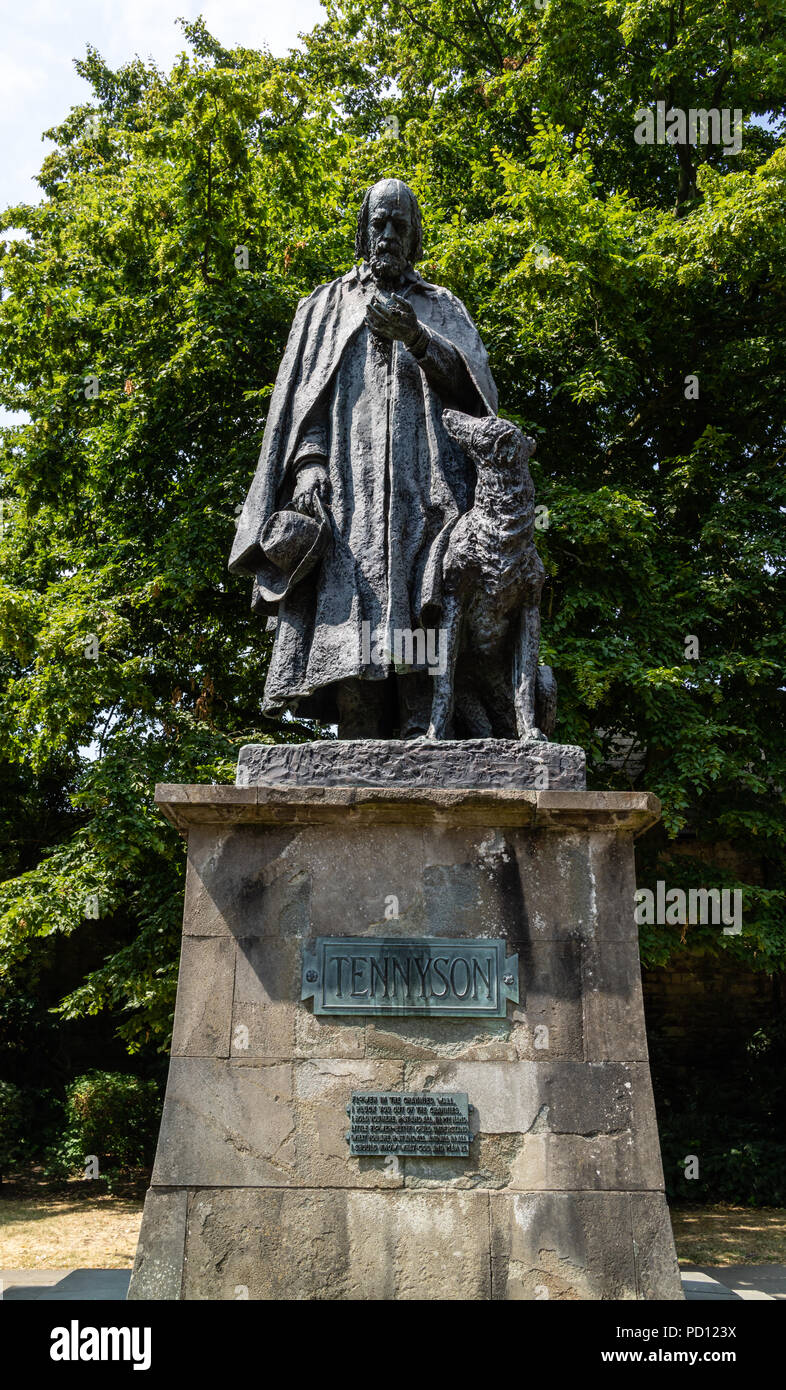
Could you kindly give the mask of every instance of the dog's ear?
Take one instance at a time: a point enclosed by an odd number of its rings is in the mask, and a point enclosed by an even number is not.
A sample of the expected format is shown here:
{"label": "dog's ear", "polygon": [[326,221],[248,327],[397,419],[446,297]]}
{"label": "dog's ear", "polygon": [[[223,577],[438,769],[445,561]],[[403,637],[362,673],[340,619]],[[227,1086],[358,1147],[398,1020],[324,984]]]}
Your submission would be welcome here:
{"label": "dog's ear", "polygon": [[498,447],[503,458],[509,463],[519,462],[525,465],[535,452],[537,440],[525,434],[517,427],[511,423],[509,429],[500,437]]}
{"label": "dog's ear", "polygon": [[507,428],[497,433],[494,442],[494,450],[497,458],[507,463],[512,463],[520,453],[522,436],[520,431],[511,422],[506,422]]}

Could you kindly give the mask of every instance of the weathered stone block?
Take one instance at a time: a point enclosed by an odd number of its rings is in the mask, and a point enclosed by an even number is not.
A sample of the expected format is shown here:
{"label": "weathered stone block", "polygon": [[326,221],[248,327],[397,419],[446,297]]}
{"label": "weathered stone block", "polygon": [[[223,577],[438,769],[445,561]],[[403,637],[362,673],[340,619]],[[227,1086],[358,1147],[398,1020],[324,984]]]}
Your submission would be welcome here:
{"label": "weathered stone block", "polygon": [[295,1047],[295,1023],[298,1007],[296,1002],[300,989],[300,966],[301,948],[298,936],[271,936],[242,938],[238,941],[232,1019],[232,1055],[240,1059],[254,1057],[292,1059]]}
{"label": "weathered stone block", "polygon": [[546,742],[488,739],[437,742],[369,740],[323,741],[306,744],[249,744],[241,748],[237,764],[236,787],[276,786],[431,787],[477,789],[522,788],[583,790],[586,784],[585,752],[578,747]]}
{"label": "weathered stone block", "polygon": [[295,1182],[294,1114],[291,1063],[258,1063],[246,1066],[239,1062],[198,1058],[172,1057],[153,1176],[153,1186],[190,1186],[275,1184],[280,1186]]}
{"label": "weathered stone block", "polygon": [[183,1298],[197,1300],[231,1300],[242,1298],[253,1300],[338,1300],[352,1297],[353,1286],[350,1268],[346,1192],[243,1187],[195,1191],[190,1202]]}
{"label": "weathered stone block", "polygon": [[[665,1198],[662,1193],[567,1192],[534,1194],[491,1193],[493,1295],[494,1299],[631,1300],[645,1298],[682,1299]],[[644,1247],[630,1236],[638,1228],[644,1230]]]}
{"label": "weathered stone block", "polygon": [[128,1297],[140,1300],[175,1301],[181,1298],[186,1235],[188,1194],[184,1188],[167,1191],[157,1191],[151,1188],[146,1195],[142,1222]]}
{"label": "weathered stone block", "polygon": [[357,1297],[365,1299],[406,1301],[487,1300],[491,1293],[488,1195],[484,1192],[359,1192],[350,1194],[348,1206],[352,1275]]}
{"label": "weathered stone block", "polygon": [[205,824],[326,825],[342,820],[356,828],[377,824],[418,824],[432,826],[449,818],[456,825],[478,828],[489,825],[523,827],[535,830],[588,833],[639,834],[657,822],[661,811],[657,798],[646,792],[543,791],[500,788],[481,789],[395,786],[345,787],[258,786],[251,788],[223,788],[220,803],[214,801],[212,786],[163,784],[156,786],[155,802],[181,832]]}
{"label": "weathered stone block", "polygon": [[531,941],[576,938],[586,941],[638,941],[634,915],[634,885],[632,838],[629,832],[616,834],[605,831],[570,829],[559,835],[521,835],[514,838],[524,909],[522,916],[526,938]]}
{"label": "weathered stone block", "polygon": [[260,1189],[219,1189],[196,1192],[191,1199],[188,1226],[188,1255],[183,1296],[187,1299],[316,1300],[402,1300],[487,1299],[490,1295],[487,1194],[459,1194]]}
{"label": "weathered stone block", "polygon": [[519,1005],[513,1008],[513,1019],[526,1026],[522,1038],[517,1034],[520,1055],[531,1061],[542,1062],[549,1060],[582,1060],[585,1054],[583,1005],[581,983],[582,944],[574,938],[563,941],[538,941],[523,943],[519,948]]}
{"label": "weathered stone block", "polygon": [[217,1057],[229,1056],[235,962],[235,943],[231,938],[215,936],[200,938],[183,935],[171,1051],[173,1056],[183,1055]]}
{"label": "weathered stone block", "polygon": [[565,1192],[528,1194],[493,1193],[490,1197],[492,1240],[492,1298],[505,1300],[631,1300],[637,1297],[636,1272],[631,1229],[630,1196],[624,1193]]}
{"label": "weathered stone block", "polygon": [[624,1060],[648,1062],[648,1053],[644,1015],[638,943],[632,939],[614,942],[600,941],[585,944],[581,959],[581,992],[585,1056],[587,1061]]}
{"label": "weathered stone block", "polygon": [[637,1278],[637,1297],[644,1300],[656,1299],[682,1300],[683,1294],[668,1209],[664,1194],[657,1192],[642,1192],[631,1196],[632,1225]]}
{"label": "weathered stone block", "polygon": [[309,876],[296,852],[299,830],[269,826],[263,834],[250,825],[199,823],[189,829],[189,848],[186,883],[184,930],[186,934],[201,936],[226,934],[241,937],[278,933],[282,926],[294,925],[307,930]]}

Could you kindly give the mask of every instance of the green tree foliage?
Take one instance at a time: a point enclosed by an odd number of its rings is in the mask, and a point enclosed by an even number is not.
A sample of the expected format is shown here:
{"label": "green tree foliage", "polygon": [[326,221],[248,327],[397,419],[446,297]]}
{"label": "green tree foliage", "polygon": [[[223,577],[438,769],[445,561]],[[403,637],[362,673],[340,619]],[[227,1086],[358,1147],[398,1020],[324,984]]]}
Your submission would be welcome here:
{"label": "green tree foliage", "polygon": [[[784,966],[784,452],[786,179],[784,1],[700,3],[462,0],[335,0],[327,19],[287,58],[221,46],[199,22],[186,28],[190,49],[167,75],[137,60],[113,73],[93,49],[77,66],[94,94],[59,126],[41,173],[42,203],[7,210],[0,225],[24,233],[1,244],[0,402],[30,420],[2,430],[3,518],[0,582],[0,778],[9,808],[0,821],[0,999],[41,968],[53,935],[107,932],[113,948],[60,1002],[67,1018],[114,1010],[129,1048],[166,1044],[172,1007],[183,874],[182,844],[151,806],[155,781],[226,780],[240,741],[304,736],[297,724],[274,725],[259,716],[269,640],[249,616],[247,586],[225,572],[233,522],[252,473],[272,384],[298,297],[351,265],[354,217],[365,186],[383,175],[406,177],[421,198],[426,221],[424,273],[461,295],[480,325],[500,388],[501,410],[540,439],[532,471],[550,525],[538,535],[549,578],[544,604],[544,649],[560,678],[560,738],[587,747],[593,786],[644,786],[662,797],[664,821],[642,848],[641,881],[744,887],[743,934],[726,937],[713,925],[652,927],[643,938],[647,961],[665,961],[675,949],[722,951],[769,970]],[[662,101],[688,108],[739,107],[745,117],[742,150],[635,143],[636,110]],[[713,867],[714,845],[737,855]],[[689,857],[677,837],[697,837]]]}
{"label": "green tree foliage", "polygon": [[160,1106],[156,1083],[133,1075],[102,1071],[93,1071],[76,1079],[67,1087],[65,1102],[65,1125],[60,1138],[47,1155],[47,1168],[50,1173],[60,1176],[85,1173],[87,1164],[95,1163],[97,1168],[91,1176],[106,1178],[111,1186],[118,1177],[130,1170],[152,1165],[160,1116]]}
{"label": "green tree foliage", "polygon": [[0,1182],[4,1173],[8,1173],[24,1156],[24,1136],[30,1120],[23,1091],[10,1081],[0,1080]]}

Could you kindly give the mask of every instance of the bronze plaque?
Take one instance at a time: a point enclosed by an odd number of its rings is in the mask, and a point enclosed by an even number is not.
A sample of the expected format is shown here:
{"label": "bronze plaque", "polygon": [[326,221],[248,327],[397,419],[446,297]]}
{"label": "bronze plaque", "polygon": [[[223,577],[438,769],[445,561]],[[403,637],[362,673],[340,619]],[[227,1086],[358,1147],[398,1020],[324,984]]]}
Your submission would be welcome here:
{"label": "bronze plaque", "polygon": [[422,1092],[356,1092],[352,1094],[349,1108],[350,1128],[347,1137],[352,1155],[446,1156],[468,1157],[470,1141],[468,1097],[466,1093]]}
{"label": "bronze plaque", "polygon": [[429,1016],[505,1018],[508,999],[518,1003],[518,956],[508,957],[504,939],[394,938],[356,937],[320,937],[304,951],[302,999],[313,998],[316,1015]]}

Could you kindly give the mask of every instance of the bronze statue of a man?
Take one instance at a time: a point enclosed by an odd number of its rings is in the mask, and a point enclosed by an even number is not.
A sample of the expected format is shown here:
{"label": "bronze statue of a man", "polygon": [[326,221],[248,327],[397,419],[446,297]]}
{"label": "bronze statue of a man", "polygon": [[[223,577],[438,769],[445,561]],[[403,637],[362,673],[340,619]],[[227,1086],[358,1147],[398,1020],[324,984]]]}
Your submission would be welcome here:
{"label": "bronze statue of a man", "polygon": [[356,255],[364,264],[318,289],[299,303],[273,393],[258,466],[239,522],[230,560],[231,571],[255,575],[253,607],[274,621],[275,637],[262,705],[267,714],[287,708],[338,726],[340,737],[418,737],[428,730],[433,686],[429,670],[436,646],[419,640],[424,611],[439,611],[443,555],[455,522],[472,504],[475,478],[471,459],[442,424],[445,407],[476,417],[496,414],[497,394],[484,345],[464,305],[448,290],[423,280],[413,267],[421,255],[421,213],[415,196],[403,181],[384,179],[367,192],[358,217]]}

